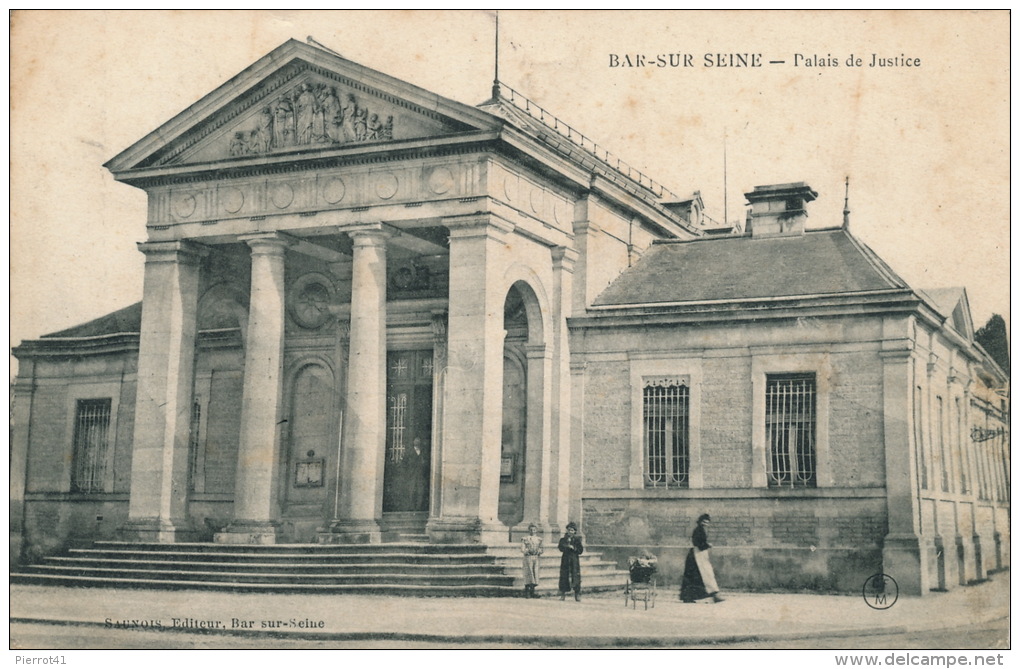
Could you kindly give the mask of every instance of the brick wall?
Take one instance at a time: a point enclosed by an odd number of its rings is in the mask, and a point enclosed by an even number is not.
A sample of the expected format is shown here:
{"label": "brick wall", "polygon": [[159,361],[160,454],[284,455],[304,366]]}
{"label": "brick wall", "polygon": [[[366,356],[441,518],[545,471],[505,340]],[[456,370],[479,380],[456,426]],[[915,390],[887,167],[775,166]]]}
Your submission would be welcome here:
{"label": "brick wall", "polygon": [[752,397],[750,356],[723,358],[709,358],[704,361],[703,372],[701,430],[701,449],[705,487],[750,487],[751,481]]}
{"label": "brick wall", "polygon": [[66,387],[43,386],[36,389],[33,400],[29,443],[27,483],[26,490],[30,492],[62,492],[65,487],[65,472],[70,468],[71,448],[71,437],[66,435],[68,418],[67,414],[68,406]]}
{"label": "brick wall", "polygon": [[585,399],[586,411],[584,427],[585,448],[583,456],[584,485],[602,488],[626,487],[629,469],[630,453],[629,445],[631,400],[629,382],[629,366],[627,362],[604,362],[590,366],[585,380]]}
{"label": "brick wall", "polygon": [[783,497],[767,493],[764,499],[729,496],[689,498],[585,498],[582,531],[590,550],[602,552],[623,568],[627,557],[647,548],[659,557],[659,582],[668,588],[679,585],[696,518],[707,511],[713,517],[708,532],[718,579],[723,589],[808,589],[820,591],[857,592],[867,577],[882,570],[881,545],[887,532],[883,497]]}
{"label": "brick wall", "polygon": [[883,377],[882,362],[874,351],[834,354],[830,357],[832,368],[830,380],[829,455],[834,484],[838,486],[883,487],[885,480],[885,468],[883,418]]}

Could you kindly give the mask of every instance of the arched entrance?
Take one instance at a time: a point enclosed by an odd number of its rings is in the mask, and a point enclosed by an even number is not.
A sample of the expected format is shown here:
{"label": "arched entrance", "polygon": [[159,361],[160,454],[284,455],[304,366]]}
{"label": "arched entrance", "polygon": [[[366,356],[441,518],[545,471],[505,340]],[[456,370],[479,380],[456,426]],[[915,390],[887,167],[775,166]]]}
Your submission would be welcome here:
{"label": "arched entrance", "polygon": [[535,516],[539,474],[543,465],[541,461],[541,405],[544,365],[545,367],[541,312],[534,291],[524,282],[518,281],[508,291],[504,304],[504,348],[501,456],[498,519],[511,529],[524,523],[541,521]]}

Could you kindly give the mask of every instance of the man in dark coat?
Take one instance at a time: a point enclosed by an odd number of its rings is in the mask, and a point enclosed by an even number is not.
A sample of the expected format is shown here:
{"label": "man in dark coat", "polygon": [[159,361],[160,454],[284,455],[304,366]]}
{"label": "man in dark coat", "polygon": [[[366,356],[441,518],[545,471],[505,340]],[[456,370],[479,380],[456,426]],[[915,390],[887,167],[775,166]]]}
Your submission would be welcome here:
{"label": "man in dark coat", "polygon": [[561,601],[565,600],[566,593],[573,589],[576,602],[580,600],[581,581],[580,568],[580,556],[584,550],[581,538],[577,533],[577,527],[575,523],[571,522],[566,525],[566,533],[559,541],[558,547],[562,554],[561,559],[559,583]]}
{"label": "man in dark coat", "polygon": [[697,525],[692,534],[691,539],[693,546],[690,550],[687,557],[680,592],[680,600],[686,603],[691,603],[697,600],[712,597],[715,602],[720,602],[724,599],[719,595],[718,588],[710,561],[708,552],[711,547],[707,539],[707,529],[711,521],[709,514],[704,514],[698,518]]}

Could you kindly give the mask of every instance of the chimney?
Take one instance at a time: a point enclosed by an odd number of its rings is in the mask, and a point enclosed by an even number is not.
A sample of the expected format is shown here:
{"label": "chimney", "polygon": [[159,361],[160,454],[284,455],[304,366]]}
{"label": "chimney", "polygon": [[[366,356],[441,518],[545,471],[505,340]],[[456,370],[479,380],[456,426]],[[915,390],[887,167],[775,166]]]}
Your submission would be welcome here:
{"label": "chimney", "polygon": [[756,186],[752,192],[744,194],[751,208],[749,215],[748,228],[753,237],[776,236],[796,236],[804,233],[807,216],[805,205],[817,198],[817,193],[803,182],[776,185]]}

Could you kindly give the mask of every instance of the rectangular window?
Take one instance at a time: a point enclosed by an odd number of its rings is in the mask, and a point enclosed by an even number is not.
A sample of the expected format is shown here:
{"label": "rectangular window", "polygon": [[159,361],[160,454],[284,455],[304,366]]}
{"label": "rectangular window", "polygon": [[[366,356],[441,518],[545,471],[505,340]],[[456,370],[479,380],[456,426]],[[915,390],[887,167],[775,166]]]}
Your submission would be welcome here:
{"label": "rectangular window", "polygon": [[109,431],[111,416],[111,399],[77,399],[74,429],[71,486],[71,492],[88,493],[104,492],[107,468],[107,454],[109,443]]}
{"label": "rectangular window", "polygon": [[816,384],[814,374],[769,374],[766,378],[765,426],[766,430],[768,486],[773,487],[811,487],[816,485]]}
{"label": "rectangular window", "polygon": [[405,449],[405,433],[407,429],[407,393],[396,392],[389,397],[389,438],[387,446],[387,458],[390,462],[399,463],[403,460]]}
{"label": "rectangular window", "polygon": [[936,417],[936,430],[941,468],[941,486],[943,492],[950,492],[950,473],[951,461],[946,449],[947,444],[944,433],[944,405],[942,396],[936,396],[936,403],[937,408]]}
{"label": "rectangular window", "polygon": [[956,398],[954,402],[953,427],[955,432],[954,437],[954,453],[956,456],[956,464],[959,469],[960,492],[965,494],[970,492],[970,484],[968,476],[968,472],[970,465],[969,448],[965,442],[963,426],[962,424],[963,416],[962,408],[960,399]]}
{"label": "rectangular window", "polygon": [[916,386],[913,401],[913,407],[915,442],[918,464],[918,471],[920,479],[920,485],[922,489],[928,489],[928,466],[925,451],[922,408],[922,390],[921,386]]}
{"label": "rectangular window", "polygon": [[675,381],[646,382],[643,392],[643,415],[645,450],[645,487],[687,487],[689,483],[689,390],[687,386]]}

